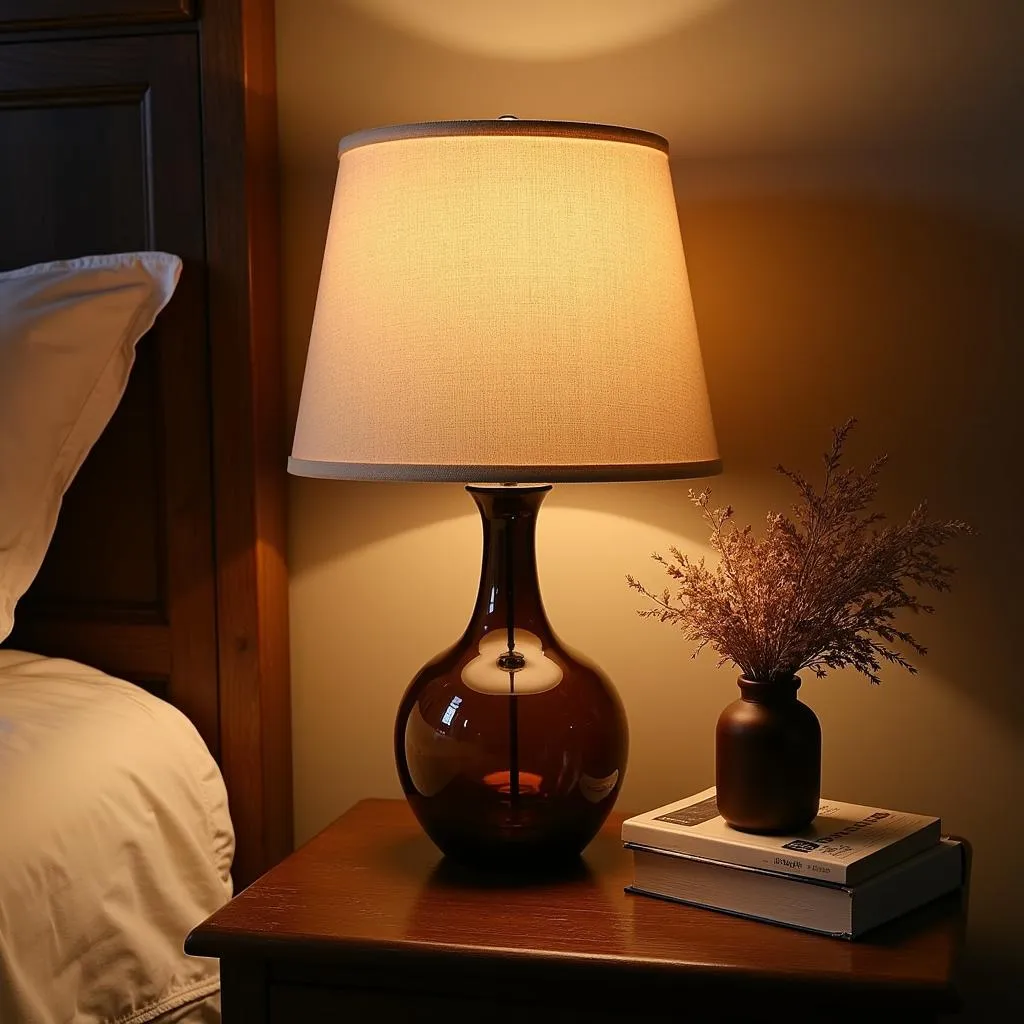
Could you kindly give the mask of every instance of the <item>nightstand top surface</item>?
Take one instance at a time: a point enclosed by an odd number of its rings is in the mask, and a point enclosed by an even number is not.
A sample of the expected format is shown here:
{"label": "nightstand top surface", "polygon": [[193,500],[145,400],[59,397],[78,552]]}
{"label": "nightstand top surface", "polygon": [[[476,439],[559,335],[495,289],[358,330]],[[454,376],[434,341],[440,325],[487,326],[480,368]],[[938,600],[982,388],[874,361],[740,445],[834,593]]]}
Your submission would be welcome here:
{"label": "nightstand top surface", "polygon": [[419,828],[404,801],[364,800],[245,890],[192,933],[185,948],[193,954],[223,957],[302,958],[395,967],[436,957],[439,967],[455,956],[486,969],[488,964],[523,965],[535,969],[623,971],[640,979],[685,974],[692,982],[720,982],[727,976],[744,983],[819,985],[828,990],[863,987],[933,998],[938,1005],[953,999],[953,973],[961,942],[964,914],[960,896],[947,897],[851,943],[623,892],[631,877],[631,858],[618,839],[623,814],[614,814],[570,877],[515,882],[472,872],[445,861]]}

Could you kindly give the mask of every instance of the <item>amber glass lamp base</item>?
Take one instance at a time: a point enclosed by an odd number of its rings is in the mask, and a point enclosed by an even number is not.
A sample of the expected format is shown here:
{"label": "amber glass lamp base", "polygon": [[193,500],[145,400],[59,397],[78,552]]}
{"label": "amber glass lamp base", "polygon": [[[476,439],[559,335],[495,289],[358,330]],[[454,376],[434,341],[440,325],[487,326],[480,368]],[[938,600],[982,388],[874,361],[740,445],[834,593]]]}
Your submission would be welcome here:
{"label": "amber glass lamp base", "polygon": [[555,862],[576,857],[598,830],[614,804],[624,777],[628,744],[625,714],[612,684],[597,667],[561,644],[549,625],[539,595],[534,541],[537,512],[549,486],[468,487],[483,518],[484,553],[478,601],[468,628],[455,645],[429,662],[409,685],[398,711],[395,733],[396,764],[406,797],[426,833],[446,855],[479,865],[545,871]]}

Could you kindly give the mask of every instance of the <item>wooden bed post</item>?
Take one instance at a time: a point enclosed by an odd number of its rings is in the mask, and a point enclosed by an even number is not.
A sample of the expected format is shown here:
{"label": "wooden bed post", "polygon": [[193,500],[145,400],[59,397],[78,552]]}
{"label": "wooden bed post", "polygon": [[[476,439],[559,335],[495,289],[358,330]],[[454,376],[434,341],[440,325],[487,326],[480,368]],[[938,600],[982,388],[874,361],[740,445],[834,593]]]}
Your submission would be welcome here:
{"label": "wooden bed post", "polygon": [[216,535],[221,764],[230,789],[248,794],[246,806],[231,805],[233,821],[249,840],[236,866],[236,884],[244,883],[288,853],[292,845],[292,812],[285,504],[286,443],[279,296],[279,227],[274,0],[220,0],[207,4],[200,28],[208,268],[211,282],[209,313],[212,345],[214,496]]}

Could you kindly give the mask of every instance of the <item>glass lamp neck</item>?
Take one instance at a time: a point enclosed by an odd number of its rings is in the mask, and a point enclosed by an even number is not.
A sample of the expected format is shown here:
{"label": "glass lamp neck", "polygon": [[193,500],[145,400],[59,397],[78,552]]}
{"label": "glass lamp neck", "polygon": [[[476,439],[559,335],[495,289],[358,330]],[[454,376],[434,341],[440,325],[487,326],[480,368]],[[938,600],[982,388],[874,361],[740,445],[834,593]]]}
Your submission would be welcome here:
{"label": "glass lamp neck", "polygon": [[493,630],[507,630],[510,624],[533,633],[545,643],[553,635],[543,607],[538,581],[535,540],[537,514],[551,485],[510,486],[470,486],[466,488],[476,503],[481,515],[483,531],[483,557],[480,583],[476,605],[467,633],[478,637]]}

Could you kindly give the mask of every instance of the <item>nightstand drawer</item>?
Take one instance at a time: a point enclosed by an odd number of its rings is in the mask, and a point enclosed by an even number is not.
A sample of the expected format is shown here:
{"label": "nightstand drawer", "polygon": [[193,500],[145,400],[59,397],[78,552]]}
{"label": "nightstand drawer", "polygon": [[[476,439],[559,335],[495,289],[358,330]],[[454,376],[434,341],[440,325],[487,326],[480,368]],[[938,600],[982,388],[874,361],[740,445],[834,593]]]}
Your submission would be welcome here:
{"label": "nightstand drawer", "polygon": [[648,1024],[668,1024],[669,1018],[663,1016],[651,1017],[619,1010],[606,1014],[593,1008],[571,1007],[572,993],[566,993],[568,1006],[538,1005],[536,999],[509,1000],[507,995],[498,992],[490,999],[389,990],[337,987],[288,983],[273,983],[269,991],[267,1024],[294,1024],[298,1021],[320,1022],[351,1021],[426,1024],[450,1024],[453,1020],[485,1022],[489,1024],[576,1024],[621,1024],[626,1021]]}

